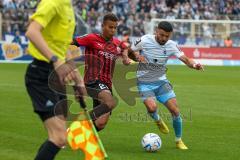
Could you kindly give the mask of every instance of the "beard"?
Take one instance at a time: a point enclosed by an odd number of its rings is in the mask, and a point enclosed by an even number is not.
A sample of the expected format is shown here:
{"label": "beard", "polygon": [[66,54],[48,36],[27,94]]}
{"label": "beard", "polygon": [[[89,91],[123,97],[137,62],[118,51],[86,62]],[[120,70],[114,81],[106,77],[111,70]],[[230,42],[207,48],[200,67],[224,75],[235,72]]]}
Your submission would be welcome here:
{"label": "beard", "polygon": [[166,41],[158,41],[159,44],[162,45],[166,44]]}

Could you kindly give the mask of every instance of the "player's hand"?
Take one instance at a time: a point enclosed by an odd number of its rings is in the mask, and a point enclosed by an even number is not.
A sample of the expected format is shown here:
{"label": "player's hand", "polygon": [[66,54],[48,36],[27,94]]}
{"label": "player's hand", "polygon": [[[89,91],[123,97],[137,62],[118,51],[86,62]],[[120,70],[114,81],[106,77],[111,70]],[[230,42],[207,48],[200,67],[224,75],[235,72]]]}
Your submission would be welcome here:
{"label": "player's hand", "polygon": [[[75,78],[73,79],[74,81],[74,85],[73,85],[75,97],[76,100],[78,101],[82,98],[87,95],[87,92],[85,86],[84,81],[79,72],[78,68],[75,68],[74,70]],[[75,62],[73,61],[72,60],[70,64]],[[75,64],[72,64],[72,66],[75,66]]]}
{"label": "player's hand", "polygon": [[130,65],[131,64],[131,60],[128,58],[124,58],[122,61],[123,64],[126,65]]}
{"label": "player's hand", "polygon": [[88,95],[87,94],[87,91],[85,86],[84,81],[81,76],[77,68],[76,70],[75,68],[74,73],[76,78],[74,79],[75,83],[74,87],[73,85],[75,98],[77,101],[80,101],[82,97],[84,100],[84,96]]}
{"label": "player's hand", "polygon": [[74,88],[75,99],[78,101],[82,98],[87,95],[87,91],[86,90],[85,85],[77,85],[73,86]]}
{"label": "player's hand", "polygon": [[204,69],[203,65],[202,65],[199,63],[195,64],[193,64],[193,68],[197,70],[201,70],[204,71]]}
{"label": "player's hand", "polygon": [[54,65],[54,68],[61,84],[64,85],[68,82],[70,82],[74,79],[76,78],[74,72],[74,68],[70,65],[66,63],[62,60],[60,60],[56,61],[53,65]]}
{"label": "player's hand", "polygon": [[87,94],[87,92],[85,86],[84,81],[81,76],[78,69],[76,68],[74,71],[75,77],[74,81],[75,83],[76,88],[77,86],[76,90],[77,88],[76,94],[82,96],[86,96]]}
{"label": "player's hand", "polygon": [[136,56],[137,61],[141,63],[147,63],[147,61],[144,56],[140,55]]}

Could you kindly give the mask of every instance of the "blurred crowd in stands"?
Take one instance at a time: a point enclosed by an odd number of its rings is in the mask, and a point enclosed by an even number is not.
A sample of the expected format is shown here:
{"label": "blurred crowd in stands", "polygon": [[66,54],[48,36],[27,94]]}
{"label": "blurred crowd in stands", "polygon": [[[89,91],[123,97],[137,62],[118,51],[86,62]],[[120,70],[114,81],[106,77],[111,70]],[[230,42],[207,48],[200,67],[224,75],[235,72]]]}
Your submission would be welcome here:
{"label": "blurred crowd in stands", "polygon": [[[73,0],[73,4],[77,15],[89,26],[92,32],[99,32],[101,29],[102,16],[107,12],[112,12],[118,15],[119,19],[118,36],[126,35],[127,34],[134,37],[138,37],[150,31],[150,22],[152,18],[173,19],[214,20],[240,20],[240,0]],[[37,4],[41,0],[0,0],[0,8],[2,15],[3,22],[2,25],[2,32],[5,34],[14,34],[19,31],[21,35],[25,32],[29,17],[33,12]],[[211,35],[213,26],[202,24],[200,33],[193,36],[186,36],[183,29],[189,27],[184,25],[174,26],[179,33],[172,37],[181,44],[189,44],[193,43],[197,45],[207,43],[202,41],[204,34],[209,34],[208,39],[210,37],[213,41],[213,46],[220,46],[224,45],[224,39],[220,36]],[[236,25],[235,28],[238,32],[238,36],[240,37],[240,25]],[[239,46],[239,42],[229,35],[233,40],[233,44]]]}

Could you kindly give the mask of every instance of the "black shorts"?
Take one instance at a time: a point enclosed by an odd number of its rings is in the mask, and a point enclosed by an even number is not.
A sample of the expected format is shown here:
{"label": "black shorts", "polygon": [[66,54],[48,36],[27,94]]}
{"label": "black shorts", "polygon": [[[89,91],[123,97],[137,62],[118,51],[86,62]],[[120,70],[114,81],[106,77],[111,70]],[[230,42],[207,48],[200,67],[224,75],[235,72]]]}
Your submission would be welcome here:
{"label": "black shorts", "polygon": [[97,106],[101,103],[98,99],[98,95],[101,91],[105,90],[109,90],[111,93],[112,95],[112,90],[110,89],[109,88],[105,83],[100,81],[101,80],[95,80],[97,81],[93,81],[91,82],[85,83],[86,89],[88,93],[89,96],[92,97],[93,101],[93,108]]}
{"label": "black shorts", "polygon": [[[33,106],[34,110],[40,117],[42,121],[44,121],[49,118],[59,115],[64,115],[66,118],[68,110],[66,94],[66,90],[64,86],[60,85],[58,78],[56,78],[57,80],[53,82],[49,83],[49,76],[53,74],[51,73],[55,70],[54,69],[52,64],[34,59],[33,62],[28,65],[25,77],[25,83],[27,91],[32,101]],[[51,87],[50,84],[54,84],[57,86],[61,86],[61,90],[60,92],[53,89],[51,89],[55,87]]]}

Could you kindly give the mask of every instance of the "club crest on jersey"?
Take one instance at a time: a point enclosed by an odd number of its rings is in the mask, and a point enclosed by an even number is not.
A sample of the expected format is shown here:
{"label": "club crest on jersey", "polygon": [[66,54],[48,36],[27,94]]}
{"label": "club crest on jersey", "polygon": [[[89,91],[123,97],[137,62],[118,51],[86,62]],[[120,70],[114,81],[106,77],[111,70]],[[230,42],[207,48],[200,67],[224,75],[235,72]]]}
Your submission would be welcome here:
{"label": "club crest on jersey", "polygon": [[163,52],[166,56],[167,52],[166,49],[165,48]]}
{"label": "club crest on jersey", "polygon": [[96,45],[101,48],[103,48],[103,44],[96,42]]}

